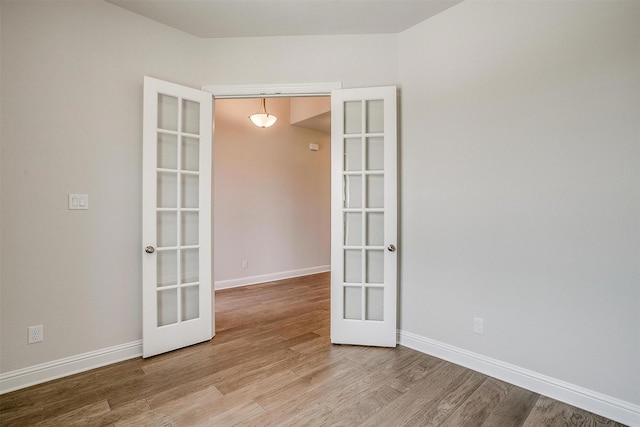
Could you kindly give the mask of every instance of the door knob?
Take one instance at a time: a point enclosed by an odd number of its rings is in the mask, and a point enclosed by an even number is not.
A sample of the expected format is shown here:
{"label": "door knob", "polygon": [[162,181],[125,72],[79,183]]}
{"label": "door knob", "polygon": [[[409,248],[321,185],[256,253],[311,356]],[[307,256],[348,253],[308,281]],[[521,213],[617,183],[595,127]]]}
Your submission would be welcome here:
{"label": "door knob", "polygon": [[388,251],[392,252],[395,252],[396,248],[393,244],[391,244],[387,247]]}
{"label": "door knob", "polygon": [[154,253],[155,249],[153,246],[148,246],[145,248],[145,252],[150,254],[153,253]]}

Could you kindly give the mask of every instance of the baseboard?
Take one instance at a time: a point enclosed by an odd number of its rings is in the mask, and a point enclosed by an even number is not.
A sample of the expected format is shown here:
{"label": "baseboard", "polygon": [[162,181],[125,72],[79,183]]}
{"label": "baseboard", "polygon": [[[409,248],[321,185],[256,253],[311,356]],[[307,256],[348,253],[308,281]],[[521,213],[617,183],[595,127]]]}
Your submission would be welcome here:
{"label": "baseboard", "polygon": [[[142,356],[142,340],[132,342],[81,354],[5,373],[0,374],[0,394],[2,394],[45,382],[104,366],[137,357]],[[330,265],[314,267],[235,279],[215,282],[215,288],[220,289],[236,287],[320,273],[330,271]]]}
{"label": "baseboard", "polygon": [[6,373],[0,374],[0,395],[5,393],[52,380],[133,358],[138,357],[142,355],[142,340],[132,342],[102,349],[25,368]]}
{"label": "baseboard", "polygon": [[330,271],[331,267],[330,265],[322,265],[324,266],[319,266],[295,270],[286,271],[260,275],[220,281],[215,281],[214,286],[216,290],[250,285],[285,279],[309,275]]}
{"label": "baseboard", "polygon": [[630,426],[640,426],[640,406],[535,372],[485,356],[405,331],[398,330],[398,344],[448,361],[532,391],[572,405]]}

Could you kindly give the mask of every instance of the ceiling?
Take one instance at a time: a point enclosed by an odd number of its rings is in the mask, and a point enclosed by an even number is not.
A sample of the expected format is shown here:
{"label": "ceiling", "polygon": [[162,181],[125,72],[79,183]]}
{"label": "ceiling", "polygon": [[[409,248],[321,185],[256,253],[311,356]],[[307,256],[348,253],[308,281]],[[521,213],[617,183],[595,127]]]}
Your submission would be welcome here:
{"label": "ceiling", "polygon": [[328,134],[331,134],[331,113],[330,111],[309,118],[305,120],[296,123],[292,123],[292,125],[306,128],[311,129]]}
{"label": "ceiling", "polygon": [[366,34],[398,33],[462,1],[463,0],[106,0],[109,2],[151,19],[199,37],[207,38],[273,36],[316,35]]}

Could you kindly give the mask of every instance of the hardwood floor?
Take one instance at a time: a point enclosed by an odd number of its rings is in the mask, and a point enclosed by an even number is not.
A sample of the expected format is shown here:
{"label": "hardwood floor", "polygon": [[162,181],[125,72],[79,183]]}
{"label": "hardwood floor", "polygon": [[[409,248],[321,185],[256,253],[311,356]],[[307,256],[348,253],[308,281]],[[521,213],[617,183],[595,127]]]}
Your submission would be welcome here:
{"label": "hardwood floor", "polygon": [[323,274],[216,292],[217,336],[211,341],[145,360],[138,358],[0,396],[0,424],[5,427],[37,425],[54,426],[266,426],[353,426],[620,426],[615,422],[481,374],[401,346],[394,349],[331,345],[329,339],[329,275]]}

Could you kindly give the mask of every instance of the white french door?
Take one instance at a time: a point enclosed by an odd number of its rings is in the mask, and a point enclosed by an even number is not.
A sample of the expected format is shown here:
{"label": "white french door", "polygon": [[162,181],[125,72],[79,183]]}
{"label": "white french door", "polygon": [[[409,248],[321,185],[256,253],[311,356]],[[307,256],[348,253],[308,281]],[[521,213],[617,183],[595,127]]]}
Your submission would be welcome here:
{"label": "white french door", "polygon": [[[146,77],[144,83],[143,155],[143,312],[143,356],[147,357],[211,339],[215,333],[214,301],[212,264],[211,201],[213,101],[210,93]],[[381,346],[396,346],[397,254],[397,123],[395,87],[332,90],[332,134],[331,339],[333,343]]]}
{"label": "white french door", "polygon": [[396,347],[397,257],[397,130],[396,87],[380,87],[337,90],[332,92],[332,149],[331,298],[331,343]]}
{"label": "white french door", "polygon": [[212,291],[211,215],[212,139],[213,103],[211,94],[145,76],[144,83],[143,145],[143,249],[143,358],[211,339],[215,333],[213,309],[215,295]]}

